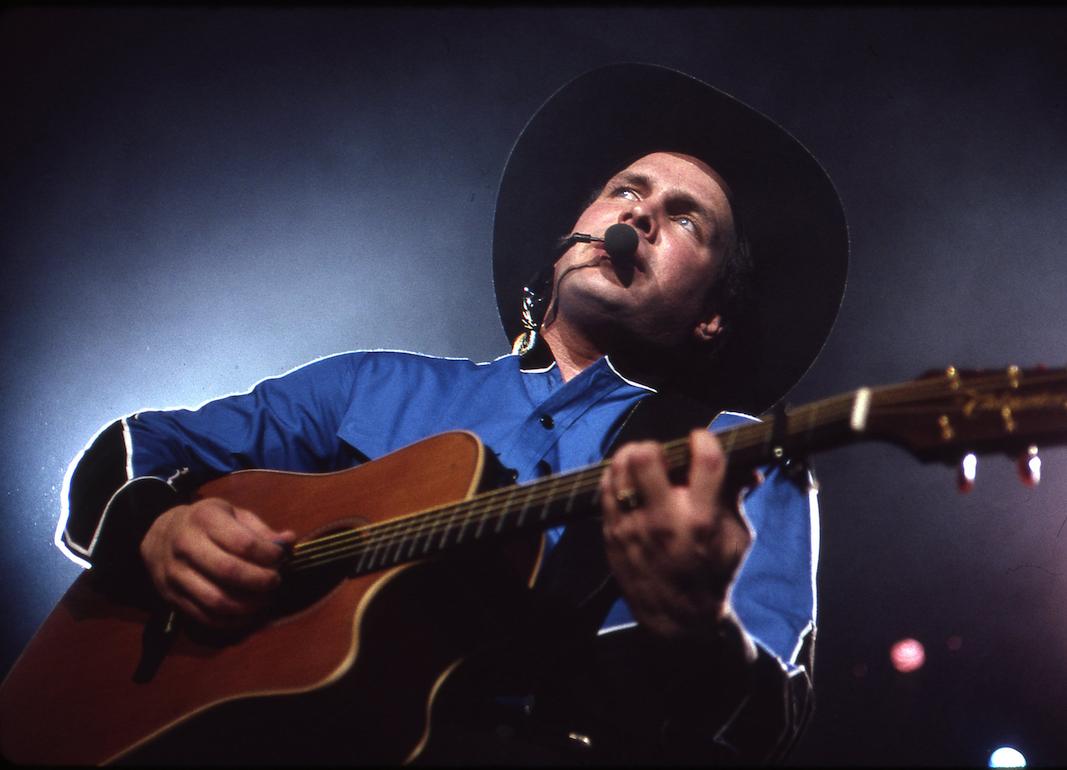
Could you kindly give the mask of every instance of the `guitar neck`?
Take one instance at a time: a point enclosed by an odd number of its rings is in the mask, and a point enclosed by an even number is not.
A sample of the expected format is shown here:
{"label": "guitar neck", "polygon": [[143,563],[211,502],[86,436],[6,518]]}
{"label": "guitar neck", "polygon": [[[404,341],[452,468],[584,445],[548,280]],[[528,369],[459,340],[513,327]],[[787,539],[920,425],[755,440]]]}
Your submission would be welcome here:
{"label": "guitar neck", "polygon": [[[1033,463],[1037,450],[1035,441],[1056,445],[1067,444],[1067,369],[1005,369],[962,372],[952,367],[909,382],[875,388],[863,388],[788,411],[775,412],[772,420],[735,427],[718,434],[732,472],[745,473],[756,467],[861,440],[877,439],[899,444],[924,461],[958,461],[966,452],[1020,452],[1021,462]],[[521,485],[492,490],[469,499],[308,541],[298,545],[285,568],[296,572],[342,561],[352,574],[362,574],[494,538],[549,528],[599,511],[599,482],[606,462]],[[676,478],[690,466],[687,438],[664,444],[669,473]]]}
{"label": "guitar neck", "polygon": [[[345,561],[352,574],[363,574],[473,544],[525,532],[539,531],[600,512],[599,481],[607,461],[521,485],[506,487],[478,494],[470,499],[316,539],[297,545],[286,569],[293,572]],[[810,404],[768,423],[754,423],[729,429],[718,434],[731,469],[749,469],[776,461],[790,454],[801,454],[839,443],[849,427],[842,420],[864,391]],[[673,476],[685,472],[691,463],[687,437],[664,444],[668,469]]]}

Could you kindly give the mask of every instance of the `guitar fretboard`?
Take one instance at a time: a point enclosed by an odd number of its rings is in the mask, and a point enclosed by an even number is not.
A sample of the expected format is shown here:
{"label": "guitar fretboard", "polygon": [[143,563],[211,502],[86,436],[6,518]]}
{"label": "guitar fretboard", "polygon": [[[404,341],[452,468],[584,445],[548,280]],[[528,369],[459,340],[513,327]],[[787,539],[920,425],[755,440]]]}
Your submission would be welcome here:
{"label": "guitar fretboard", "polygon": [[[743,471],[861,439],[877,438],[901,444],[923,459],[957,460],[964,452],[1017,450],[1035,440],[1053,444],[1067,444],[1067,370],[1010,366],[1005,370],[959,372],[953,367],[917,380],[878,388],[863,388],[785,412],[776,412],[771,420],[731,428],[718,434],[731,469]],[[598,484],[607,461],[533,482],[483,492],[465,500],[313,539],[297,545],[283,568],[293,573],[344,562],[351,575],[363,574],[495,538],[544,529],[599,512]],[[689,467],[688,440],[684,438],[663,445],[669,471],[676,475]]]}
{"label": "guitar fretboard", "polygon": [[[345,560],[352,575],[368,573],[475,543],[528,531],[539,531],[599,512],[599,480],[608,461],[520,485],[483,492],[467,500],[336,533],[299,544],[286,566],[287,571],[297,572]],[[718,435],[731,467],[752,468],[775,461],[794,451],[808,451],[829,442],[840,432],[842,419],[851,410],[855,393],[807,405],[774,422],[749,424],[728,429]],[[687,437],[664,444],[667,467],[673,473],[689,467],[690,457]]]}

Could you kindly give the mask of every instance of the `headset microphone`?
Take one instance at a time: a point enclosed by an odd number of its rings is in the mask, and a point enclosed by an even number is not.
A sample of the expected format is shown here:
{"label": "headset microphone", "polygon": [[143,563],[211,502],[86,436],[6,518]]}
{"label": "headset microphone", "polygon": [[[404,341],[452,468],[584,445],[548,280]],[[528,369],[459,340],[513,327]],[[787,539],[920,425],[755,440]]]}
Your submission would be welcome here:
{"label": "headset microphone", "polygon": [[634,228],[624,223],[617,223],[607,228],[603,240],[605,249],[612,260],[631,263],[637,250],[639,242],[638,234]]}
{"label": "headset microphone", "polygon": [[617,223],[607,228],[602,238],[588,234],[576,232],[564,237],[559,242],[558,247],[560,254],[575,243],[603,242],[606,253],[614,260],[621,263],[631,263],[639,245],[639,236],[634,228],[624,223]]}

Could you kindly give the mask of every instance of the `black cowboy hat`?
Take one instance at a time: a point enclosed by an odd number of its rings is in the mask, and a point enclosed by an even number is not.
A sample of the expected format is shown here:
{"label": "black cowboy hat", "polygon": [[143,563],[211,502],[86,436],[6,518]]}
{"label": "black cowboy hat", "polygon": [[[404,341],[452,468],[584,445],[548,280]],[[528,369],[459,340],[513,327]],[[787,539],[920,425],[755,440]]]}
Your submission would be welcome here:
{"label": "black cowboy hat", "polygon": [[662,66],[626,62],[599,68],[578,76],[555,92],[528,122],[513,147],[501,179],[494,222],[494,282],[500,316],[509,341],[523,333],[520,317],[524,284],[542,268],[556,260],[558,239],[568,234],[592,192],[633,161],[654,151],[682,152],[700,158],[719,172],[732,190],[735,216],[740,215],[754,264],[753,297],[742,320],[735,319],[731,343],[714,360],[695,355],[682,390],[717,407],[760,413],[781,399],[813,363],[831,330],[845,289],[849,238],[841,202],[826,172],[801,143],[768,117],[696,78]]}

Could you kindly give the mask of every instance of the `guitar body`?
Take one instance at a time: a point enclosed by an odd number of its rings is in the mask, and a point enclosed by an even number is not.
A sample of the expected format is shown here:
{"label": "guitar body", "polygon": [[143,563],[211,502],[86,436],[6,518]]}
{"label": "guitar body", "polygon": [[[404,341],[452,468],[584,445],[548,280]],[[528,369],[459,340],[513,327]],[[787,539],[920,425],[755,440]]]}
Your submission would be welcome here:
{"label": "guitar body", "polygon": [[[0,739],[4,758],[18,763],[95,764],[112,762],[397,763],[417,758],[428,741],[433,701],[453,670],[506,622],[536,572],[541,542],[527,538],[501,551],[475,547],[444,558],[433,558],[351,578],[341,577],[243,634],[226,636],[177,624],[145,682],[133,677],[145,651],[145,629],[162,623],[144,610],[115,602],[97,588],[90,571],[78,578],[31,641],[0,689]],[[244,470],[202,486],[201,497],[220,497],[256,512],[273,527],[295,529],[300,542],[338,529],[387,520],[471,496],[481,485],[486,452],[473,433],[442,434],[351,470],[321,475]]]}
{"label": "guitar body", "polygon": [[[294,528],[299,538],[271,616],[241,635],[223,636],[178,623],[170,634],[163,618],[111,598],[96,587],[91,571],[80,576],[32,640],[0,688],[0,754],[17,763],[88,764],[124,761],[163,763],[393,764],[433,757],[433,729],[447,713],[463,713],[465,681],[473,691],[528,693],[528,683],[493,662],[516,650],[545,654],[537,632],[542,619],[528,590],[539,566],[542,530],[599,511],[598,492],[603,463],[505,490],[481,491],[488,454],[473,433],[455,432],[433,437],[353,470],[321,475],[246,470],[211,482],[199,490],[259,513],[273,528]],[[1040,478],[1036,444],[1067,445],[1067,370],[1010,366],[1004,371],[959,371],[955,367],[900,385],[859,390],[776,415],[772,422],[742,425],[719,434],[732,469],[748,469],[867,438],[895,442],[925,461],[956,462],[972,452],[1017,452],[1021,475],[1031,484]],[[690,462],[684,437],[663,447],[668,469],[681,477]]]}

